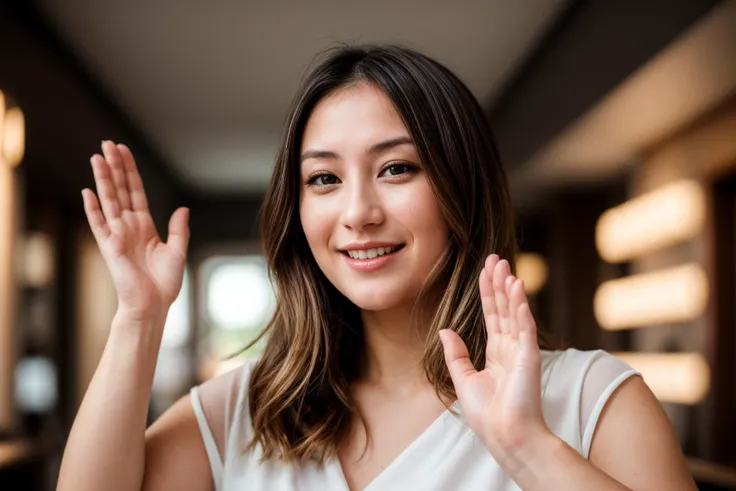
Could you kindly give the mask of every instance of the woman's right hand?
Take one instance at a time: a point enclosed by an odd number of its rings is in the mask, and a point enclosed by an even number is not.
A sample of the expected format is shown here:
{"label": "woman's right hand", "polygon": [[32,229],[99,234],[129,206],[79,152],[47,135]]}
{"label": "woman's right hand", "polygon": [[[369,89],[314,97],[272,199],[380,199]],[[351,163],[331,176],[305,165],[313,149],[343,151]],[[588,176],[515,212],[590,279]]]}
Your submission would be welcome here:
{"label": "woman's right hand", "polygon": [[132,320],[140,321],[153,320],[162,320],[181,289],[189,239],[188,217],[190,211],[186,208],[178,208],[170,218],[168,239],[165,244],[159,236],[148,208],[147,198],[133,157],[127,146],[104,140],[102,144],[103,156],[95,154],[91,160],[99,200],[93,191],[86,189],[82,190],[85,212],[93,234],[112,277],[118,297],[118,313]]}

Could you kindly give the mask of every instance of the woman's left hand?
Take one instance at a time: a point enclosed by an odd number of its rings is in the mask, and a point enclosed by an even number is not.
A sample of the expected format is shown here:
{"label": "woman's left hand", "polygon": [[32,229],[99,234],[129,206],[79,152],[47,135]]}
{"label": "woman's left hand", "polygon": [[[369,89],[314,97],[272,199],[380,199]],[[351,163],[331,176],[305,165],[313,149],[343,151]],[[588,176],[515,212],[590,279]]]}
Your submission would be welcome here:
{"label": "woman's left hand", "polygon": [[478,372],[471,362],[466,346],[458,334],[448,329],[440,331],[446,362],[467,424],[484,443],[497,461],[504,466],[511,465],[518,455],[541,438],[550,434],[543,418],[541,404],[541,354],[538,346],[536,325],[530,310],[524,289],[523,281],[511,275],[509,264],[494,254],[489,256],[479,279],[479,286],[488,337],[485,368]]}

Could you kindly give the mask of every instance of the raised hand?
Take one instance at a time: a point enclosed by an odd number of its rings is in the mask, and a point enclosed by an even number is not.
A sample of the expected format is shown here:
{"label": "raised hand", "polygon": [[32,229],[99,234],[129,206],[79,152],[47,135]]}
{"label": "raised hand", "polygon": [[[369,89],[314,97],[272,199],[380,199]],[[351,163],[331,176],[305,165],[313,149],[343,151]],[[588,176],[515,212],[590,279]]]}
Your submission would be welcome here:
{"label": "raised hand", "polygon": [[492,254],[487,260],[479,279],[480,292],[488,336],[485,368],[478,372],[471,363],[465,344],[455,332],[445,329],[439,332],[444,346],[445,359],[467,424],[481,439],[499,462],[510,459],[518,449],[548,431],[542,415],[541,404],[541,355],[537,342],[536,325],[529,308],[524,290],[523,281],[511,275],[508,262]]}
{"label": "raised hand", "polygon": [[93,234],[112,277],[118,296],[118,312],[137,320],[163,319],[181,288],[189,238],[188,220],[189,210],[185,208],[178,208],[170,218],[168,240],[165,244],[159,237],[148,208],[147,198],[133,157],[127,146],[104,140],[102,144],[103,156],[95,154],[91,160],[99,200],[93,191],[86,189],[82,190],[85,212]]}

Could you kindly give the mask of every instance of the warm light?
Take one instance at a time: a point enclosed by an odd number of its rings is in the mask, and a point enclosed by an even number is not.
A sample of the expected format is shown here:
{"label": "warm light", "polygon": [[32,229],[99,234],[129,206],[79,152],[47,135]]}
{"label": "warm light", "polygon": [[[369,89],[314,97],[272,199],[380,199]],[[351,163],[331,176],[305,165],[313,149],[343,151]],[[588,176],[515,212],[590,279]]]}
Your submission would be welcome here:
{"label": "warm light", "polygon": [[23,113],[19,107],[7,107],[5,95],[0,90],[0,164],[6,163],[13,167],[19,164],[23,158],[25,146],[25,122]]}
{"label": "warm light", "polygon": [[23,158],[25,146],[25,124],[23,112],[17,107],[12,107],[6,111],[3,132],[3,158],[12,167],[17,166]]}
{"label": "warm light", "polygon": [[692,237],[702,229],[706,211],[706,199],[704,190],[697,182],[690,180],[682,180],[665,186],[652,192],[633,199],[602,214],[596,227],[596,246],[601,257],[610,262],[619,262],[628,260]]}
{"label": "warm light", "polygon": [[46,286],[52,283],[54,279],[55,267],[54,247],[50,236],[40,232],[32,232],[26,237],[23,252],[24,264],[23,273],[25,285],[38,288]]}
{"label": "warm light", "polygon": [[18,212],[15,205],[17,199],[16,188],[13,170],[0,159],[0,432],[7,427],[12,427],[15,422],[15,406],[12,398],[13,392],[13,383],[12,374],[14,369],[17,323],[15,316],[16,304],[16,291],[13,275],[17,259],[15,241],[18,224]]}
{"label": "warm light", "polygon": [[0,165],[4,165],[3,158],[3,147],[4,127],[5,109],[6,109],[4,93],[0,89]]}
{"label": "warm light", "polygon": [[681,322],[695,319],[705,311],[708,295],[708,284],[706,275],[702,268],[694,263],[652,273],[636,275],[603,283],[596,292],[594,299],[594,310],[597,321],[604,329],[613,330],[673,322]]}
{"label": "warm light", "polygon": [[695,353],[628,353],[612,353],[617,357],[641,373],[645,381],[660,401],[667,402],[689,404],[695,404],[700,402],[707,396],[710,386],[710,370],[707,362],[702,355]]}
{"label": "warm light", "polygon": [[523,280],[525,288],[527,294],[533,295],[540,291],[547,282],[548,274],[548,268],[546,260],[540,255],[536,253],[518,253],[516,260],[516,269],[517,277]]}

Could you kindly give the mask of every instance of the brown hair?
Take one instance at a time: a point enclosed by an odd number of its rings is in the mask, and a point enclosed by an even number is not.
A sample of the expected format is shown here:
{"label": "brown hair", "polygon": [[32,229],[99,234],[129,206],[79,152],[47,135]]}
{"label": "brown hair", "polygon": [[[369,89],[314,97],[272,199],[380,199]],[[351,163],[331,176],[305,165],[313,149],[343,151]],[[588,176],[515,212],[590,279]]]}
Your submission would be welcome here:
{"label": "brown hair", "polygon": [[[366,81],[381,89],[390,98],[414,141],[420,160],[449,227],[448,245],[423,287],[416,304],[421,306],[431,292],[439,291],[429,333],[450,327],[466,342],[472,362],[480,369],[485,365],[486,333],[477,281],[486,257],[493,252],[513,263],[516,246],[515,229],[506,177],[481,108],[466,86],[445,67],[416,51],[394,46],[378,47],[342,47],[328,51],[325,59],[307,76],[293,102],[273,174],[263,203],[260,226],[263,245],[277,293],[276,312],[264,332],[268,337],[263,356],[254,367],[249,386],[249,407],[254,431],[250,447],[261,444],[264,459],[322,459],[335,455],[339,444],[350,428],[351,418],[359,414],[348,385],[361,375],[364,344],[360,311],[329,282],[318,267],[308,245],[299,218],[300,169],[299,154],[303,132],[312,110],[320,100],[343,86]],[[455,400],[454,389],[444,361],[442,346],[438,335],[429,335],[423,363],[428,378],[439,394]]]}

